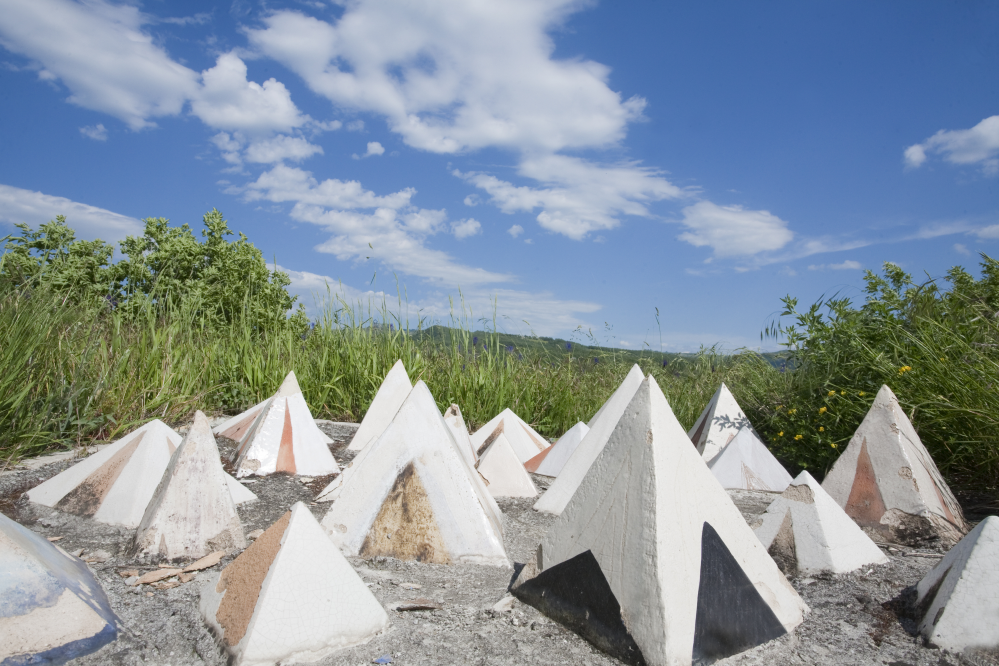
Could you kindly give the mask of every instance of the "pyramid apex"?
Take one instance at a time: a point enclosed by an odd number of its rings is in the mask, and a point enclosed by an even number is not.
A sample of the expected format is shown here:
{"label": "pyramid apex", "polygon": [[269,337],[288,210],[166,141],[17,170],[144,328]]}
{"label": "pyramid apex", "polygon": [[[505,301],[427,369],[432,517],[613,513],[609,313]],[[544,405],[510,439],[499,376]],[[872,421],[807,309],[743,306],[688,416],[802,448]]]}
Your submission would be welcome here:
{"label": "pyramid apex", "polygon": [[299,393],[303,393],[297,381],[297,378],[293,370],[289,371],[275,395],[277,397],[287,397]]}

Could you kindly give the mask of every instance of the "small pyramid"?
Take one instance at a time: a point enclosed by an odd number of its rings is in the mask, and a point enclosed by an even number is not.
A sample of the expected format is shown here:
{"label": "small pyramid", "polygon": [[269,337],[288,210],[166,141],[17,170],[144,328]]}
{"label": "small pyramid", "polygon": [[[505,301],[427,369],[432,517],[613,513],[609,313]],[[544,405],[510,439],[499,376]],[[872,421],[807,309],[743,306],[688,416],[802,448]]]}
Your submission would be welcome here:
{"label": "small pyramid", "polygon": [[577,488],[604,447],[618,422],[644,378],[639,367],[635,364],[615,391],[598,411],[598,416],[591,420],[589,430],[565,464],[555,480],[533,506],[535,510],[556,514],[560,514],[574,494]]}
{"label": "small pyramid", "polygon": [[479,458],[476,468],[488,484],[488,490],[493,497],[536,497],[538,492],[527,471],[516,455],[509,441],[501,432],[492,442]]}
{"label": "small pyramid", "polygon": [[588,425],[579,422],[570,429],[550,447],[525,463],[525,467],[529,472],[556,478],[589,430]]}
{"label": "small pyramid", "polygon": [[735,436],[740,429],[747,427],[755,434],[750,423],[726,385],[722,383],[689,432],[688,436],[706,462],[710,463]]}
{"label": "small pyramid", "polygon": [[0,514],[0,663],[7,665],[62,663],[91,653],[116,639],[118,621],[101,586],[83,561],[69,555],[39,535]]}
{"label": "small pyramid", "polygon": [[477,458],[469,433],[461,412],[459,406],[452,403],[443,416],[445,422],[450,428],[461,453],[470,467],[474,468]]}
{"label": "small pyramid", "polygon": [[470,438],[477,457],[481,455],[501,432],[505,435],[521,463],[524,463],[552,445],[511,410],[507,408],[479,429]]}
{"label": "small pyramid", "polygon": [[413,387],[403,363],[400,358],[392,367],[379,387],[365,415],[348,448],[352,451],[360,451],[380,436],[391,422]]}
{"label": "small pyramid", "polygon": [[961,652],[970,648],[993,650],[999,647],[999,517],[989,515],[952,548],[944,557],[916,586],[917,599],[916,604],[923,616],[918,629],[928,642],[951,652]]}
{"label": "small pyramid", "polygon": [[[268,403],[270,399],[270,397],[239,414],[229,419],[218,425],[213,427],[213,433],[218,437],[223,437],[236,442],[240,441],[249,429],[260,412]],[[333,444],[333,439],[320,430],[320,432],[326,444]]]}
{"label": "small pyramid", "polygon": [[578,489],[513,584],[513,593],[622,661],[659,666],[712,662],[784,635],[802,622],[807,608],[755,536],[725,491],[716,483],[676,419],[657,383],[650,377],[642,382]]}
{"label": "small pyramid", "polygon": [[762,522],[753,529],[763,545],[786,574],[798,572],[808,573],[829,572],[838,574],[852,571],[862,566],[885,563],[889,560],[876,545],[823,489],[807,471],[803,471],[769,507],[762,517]]}
{"label": "small pyramid", "polygon": [[723,488],[779,492],[783,492],[793,479],[767,448],[750,427],[742,427],[725,447],[707,465]]}
{"label": "small pyramid", "polygon": [[336,499],[321,524],[345,555],[367,557],[382,556],[436,563],[474,563],[510,567],[503,545],[501,520],[493,500],[481,479],[469,470],[426,385],[419,381],[382,435],[356,457],[338,490]]}
{"label": "small pyramid", "polygon": [[168,560],[197,559],[217,550],[230,551],[243,548],[246,544],[241,523],[221,463],[217,446],[205,414],[197,410],[192,426],[174,453],[145,511],[135,536],[131,551],[133,555]]}
{"label": "small pyramid", "polygon": [[936,540],[948,545],[956,543],[968,530],[959,505],[899,404],[898,399],[887,386],[882,386],[865,418],[845,449],[823,481],[823,488],[864,529],[878,535],[883,540],[913,545]]}
{"label": "small pyramid", "polygon": [[314,476],[322,476],[338,472],[339,468],[327,444],[328,439],[316,425],[292,370],[287,376],[279,389],[256,414],[251,425],[243,433],[233,457],[239,479],[252,474],[262,476],[278,472]]}
{"label": "small pyramid", "polygon": [[298,502],[219,573],[214,575],[201,590],[200,613],[228,654],[232,665],[290,663],[318,661],[336,650],[364,643],[387,628],[389,616],[302,502]]}
{"label": "small pyramid", "polygon": [[[38,504],[110,524],[117,524],[133,528],[138,526],[145,510],[175,450],[182,440],[181,436],[159,419],[150,422],[27,492],[28,499]],[[256,495],[226,473],[226,479],[235,504],[256,500]]]}

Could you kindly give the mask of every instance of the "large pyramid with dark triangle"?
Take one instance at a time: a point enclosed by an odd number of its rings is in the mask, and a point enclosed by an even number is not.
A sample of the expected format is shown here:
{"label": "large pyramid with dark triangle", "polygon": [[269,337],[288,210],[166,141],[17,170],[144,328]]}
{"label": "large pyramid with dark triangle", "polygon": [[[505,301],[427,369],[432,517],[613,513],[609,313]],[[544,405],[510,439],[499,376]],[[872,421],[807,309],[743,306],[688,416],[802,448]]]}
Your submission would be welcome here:
{"label": "large pyramid with dark triangle", "polygon": [[712,662],[787,634],[803,620],[807,607],[775,565],[723,488],[717,483],[684,432],[652,377],[644,379],[580,486],[513,585],[514,594],[577,631],[594,644],[626,662],[660,666]]}

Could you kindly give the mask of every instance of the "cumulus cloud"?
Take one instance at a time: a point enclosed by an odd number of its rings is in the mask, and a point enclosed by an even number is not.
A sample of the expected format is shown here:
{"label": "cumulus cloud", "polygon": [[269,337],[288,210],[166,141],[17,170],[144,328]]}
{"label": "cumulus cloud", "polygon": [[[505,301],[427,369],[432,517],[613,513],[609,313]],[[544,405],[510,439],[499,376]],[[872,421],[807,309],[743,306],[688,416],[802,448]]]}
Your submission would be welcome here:
{"label": "cumulus cloud", "polygon": [[904,161],[909,168],[917,168],[923,165],[931,154],[938,154],[947,162],[957,165],[979,165],[986,174],[994,175],[999,172],[999,114],[984,119],[972,128],[961,130],[941,130],[923,142],[909,147],[904,151]]}
{"label": "cumulus cloud", "polygon": [[813,271],[822,270],[861,270],[863,267],[861,263],[853,260],[846,260],[838,264],[809,265],[808,269]]}
{"label": "cumulus cloud", "polygon": [[303,138],[284,135],[279,135],[274,137],[257,141],[253,143],[246,149],[245,158],[248,162],[259,163],[276,163],[286,160],[297,162],[317,154],[324,154],[322,147],[310,143]]}
{"label": "cumulus cloud", "polygon": [[984,239],[995,239],[999,238],[999,224],[995,224],[974,231],[973,234],[979,238]]}
{"label": "cumulus cloud", "polygon": [[383,146],[378,142],[367,142],[367,151],[364,155],[353,154],[352,158],[356,160],[384,154],[385,150]]}
{"label": "cumulus cloud", "polygon": [[689,229],[678,238],[698,247],[711,247],[716,257],[727,257],[746,256],[781,249],[793,239],[794,235],[787,227],[787,222],[764,210],[746,210],[739,206],[720,206],[708,201],[702,201],[683,209],[682,223]]}
{"label": "cumulus cloud", "polygon": [[98,125],[80,127],[79,129],[82,135],[97,141],[106,141],[108,137],[108,133],[107,130],[103,124],[96,124]]}
{"label": "cumulus cloud", "polygon": [[510,227],[507,231],[513,238],[517,238],[520,235],[524,233],[524,228],[520,225],[515,224]]}
{"label": "cumulus cloud", "polygon": [[452,224],[452,232],[457,239],[461,240],[481,233],[481,224],[473,218],[468,218],[468,219],[453,223]]}
{"label": "cumulus cloud", "polygon": [[138,219],[61,197],[0,184],[0,221],[10,224],[25,223],[37,228],[41,224],[54,220],[57,215],[66,215],[67,224],[76,231],[79,238],[86,239],[99,238],[108,242],[120,240],[129,235],[142,235],[144,227]]}

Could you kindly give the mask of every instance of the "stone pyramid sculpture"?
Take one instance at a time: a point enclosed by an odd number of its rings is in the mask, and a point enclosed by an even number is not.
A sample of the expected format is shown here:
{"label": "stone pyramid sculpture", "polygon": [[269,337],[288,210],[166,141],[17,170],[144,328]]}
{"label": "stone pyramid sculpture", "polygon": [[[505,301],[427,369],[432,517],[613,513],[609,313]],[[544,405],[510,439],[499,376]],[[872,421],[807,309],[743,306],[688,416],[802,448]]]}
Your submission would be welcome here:
{"label": "stone pyramid sculpture", "polygon": [[590,429],[585,423],[579,422],[569,430],[557,441],[550,447],[525,463],[525,467],[529,472],[556,478]]}
{"label": "stone pyramid sculpture", "polygon": [[81,560],[69,555],[39,535],[0,514],[0,663],[13,665],[59,663],[91,653],[116,639],[118,621],[103,590],[86,564]]}
{"label": "stone pyramid sculpture", "polygon": [[743,426],[722,450],[707,466],[723,488],[780,492],[784,491],[793,479],[757,436],[751,428]]}
{"label": "stone pyramid sculpture", "polygon": [[[243,437],[253,424],[256,418],[267,404],[270,402],[271,398],[267,398],[254,406],[214,427],[212,432],[218,437],[223,437],[238,442],[243,439]],[[327,445],[332,444],[334,440],[320,430],[320,434]]]}
{"label": "stone pyramid sculpture", "polygon": [[600,409],[597,416],[590,422],[589,430],[568,460],[555,480],[533,506],[535,510],[556,514],[560,514],[570,500],[591,466],[601,452],[622,415],[643,380],[642,372],[636,363],[630,370],[620,385]]}
{"label": "stone pyramid sculpture", "polygon": [[277,472],[314,476],[322,476],[338,472],[339,468],[327,444],[328,438],[317,427],[293,372],[289,372],[278,391],[266,403],[243,434],[233,455],[237,478],[242,478],[251,475],[263,476]]}
{"label": "stone pyramid sculpture", "polygon": [[488,484],[488,490],[493,497],[536,497],[539,493],[523,464],[519,461],[509,441],[503,433],[499,433],[497,437],[488,446],[479,458],[476,468]]}
{"label": "stone pyramid sculpture", "polygon": [[410,392],[413,386],[400,358],[392,367],[381,384],[348,448],[352,451],[359,451],[375,440],[382,434],[394,417]]}
{"label": "stone pyramid sculpture", "polygon": [[241,523],[225,478],[215,440],[205,414],[197,410],[192,426],[174,453],[142,517],[131,548],[132,555],[166,560],[197,559],[217,550],[230,551],[243,548],[246,544]]}
{"label": "stone pyramid sculpture", "polygon": [[752,431],[752,426],[726,385],[722,383],[689,432],[688,436],[706,462],[710,463],[742,428],[747,427]]}
{"label": "stone pyramid sculpture", "polygon": [[436,563],[473,563],[509,567],[502,539],[502,525],[495,504],[481,479],[470,472],[426,385],[421,380],[416,385],[384,433],[356,457],[336,492],[336,498],[321,524],[345,555],[367,557],[382,556]]}
{"label": "stone pyramid sculpture", "polygon": [[643,663],[653,666],[709,663],[784,635],[802,622],[807,608],[761,545],[727,494],[713,478],[679,424],[654,379],[644,379],[582,483],[514,583],[513,593],[626,663]]}
{"label": "stone pyramid sculpture", "polygon": [[508,407],[484,425],[471,436],[471,441],[477,456],[481,455],[484,450],[490,445],[495,437],[503,433],[509,441],[521,463],[525,462],[551,446],[551,444]]}
{"label": "stone pyramid sculpture", "polygon": [[364,643],[387,628],[388,618],[386,612],[329,538],[304,504],[298,502],[233,561],[207,581],[201,592],[200,611],[206,622],[230,657],[230,665],[317,662],[335,650]]}
{"label": "stone pyramid sculpture", "polygon": [[444,414],[444,420],[451,430],[452,434],[459,449],[469,466],[474,468],[477,458],[467,427],[460,410],[459,406],[455,404],[451,404]]}
{"label": "stone pyramid sculpture", "polygon": [[917,599],[916,604],[923,616],[918,628],[928,643],[953,652],[962,652],[969,649],[996,650],[999,646],[999,517],[989,515],[951,549],[945,556],[916,586]]}
{"label": "stone pyramid sculpture", "polygon": [[785,574],[830,572],[837,574],[850,572],[862,566],[886,563],[888,559],[876,544],[865,534],[807,471],[803,471],[768,508],[758,525],[753,526],[756,535]]}
{"label": "stone pyramid sculpture", "polygon": [[883,540],[913,545],[938,539],[948,545],[955,543],[968,531],[960,506],[900,406],[896,397],[886,385],[881,387],[871,408],[845,450],[824,479],[822,486],[860,526]]}
{"label": "stone pyramid sculpture", "polygon": [[[39,504],[106,523],[137,527],[172,455],[182,439],[178,433],[157,418],[27,492],[28,499]],[[226,473],[226,482],[236,505],[257,499],[252,492]]]}

